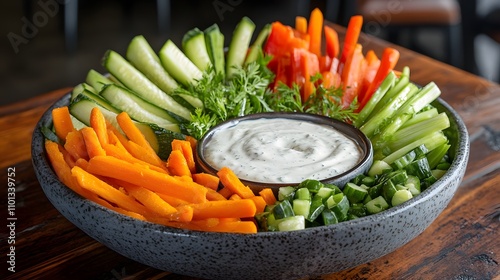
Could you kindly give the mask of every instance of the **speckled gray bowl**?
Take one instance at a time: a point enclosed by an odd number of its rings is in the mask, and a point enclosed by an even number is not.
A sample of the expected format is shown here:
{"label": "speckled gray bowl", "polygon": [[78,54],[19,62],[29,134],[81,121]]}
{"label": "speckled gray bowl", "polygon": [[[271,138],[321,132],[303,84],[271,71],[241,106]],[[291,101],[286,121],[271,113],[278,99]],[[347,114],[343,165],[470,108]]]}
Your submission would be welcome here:
{"label": "speckled gray bowl", "polygon": [[[449,203],[462,179],[466,168],[469,152],[469,140],[465,125],[453,109],[441,100],[434,105],[449,115],[452,127],[448,131],[452,147],[453,161],[448,172],[434,184],[415,198],[381,213],[337,224],[290,232],[268,232],[249,235],[199,232],[177,229],[140,221],[121,215],[82,198],[60,183],[47,161],[43,145],[44,138],[40,131],[41,126],[50,124],[51,118],[49,110],[42,118],[33,133],[32,154],[34,168],[40,184],[49,200],[64,216],[87,234],[120,254],[147,265],[160,269],[180,274],[213,279],[293,279],[328,274],[372,261],[397,249],[417,236],[428,227]],[[57,107],[68,103],[69,95],[52,106]]]}
{"label": "speckled gray bowl", "polygon": [[[196,161],[199,167],[200,171],[212,174],[216,174],[218,171],[215,167],[211,165],[205,155],[204,149],[211,140],[214,134],[220,131],[233,126],[239,122],[247,120],[284,118],[308,122],[331,127],[341,133],[355,142],[361,152],[361,156],[358,162],[351,168],[345,172],[332,177],[322,179],[321,182],[333,184],[341,187],[360,174],[367,173],[373,162],[373,148],[369,139],[358,129],[346,123],[323,116],[304,113],[259,113],[232,119],[219,124],[206,133],[198,142],[196,157]],[[281,186],[296,186],[301,182],[283,183],[264,183],[240,179],[244,184],[248,186],[256,193],[265,188],[271,188],[276,194]]]}

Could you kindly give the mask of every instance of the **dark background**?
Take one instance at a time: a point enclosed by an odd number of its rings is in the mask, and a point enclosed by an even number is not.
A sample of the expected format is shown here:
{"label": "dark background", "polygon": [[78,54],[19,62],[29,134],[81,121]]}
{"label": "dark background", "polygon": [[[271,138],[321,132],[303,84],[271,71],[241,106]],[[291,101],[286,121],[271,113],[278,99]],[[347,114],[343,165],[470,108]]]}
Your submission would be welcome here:
{"label": "dark background", "polygon": [[[113,49],[123,55],[130,40],[136,35],[143,34],[155,50],[159,49],[167,39],[171,39],[178,45],[184,33],[195,27],[203,29],[214,23],[218,24],[224,34],[228,37],[242,16],[249,16],[256,24],[259,31],[267,22],[280,21],[293,26],[296,15],[309,15],[309,11],[316,6],[324,8],[323,1],[289,0],[208,0],[171,1],[170,14],[167,28],[159,26],[157,2],[152,0],[102,1],[92,0],[78,1],[78,26],[76,36],[77,40],[74,51],[66,44],[64,32],[64,5],[58,5],[57,11],[48,14],[39,3],[67,3],[75,0],[41,0],[25,1],[1,1],[0,6],[0,14],[2,41],[0,45],[0,106],[15,102],[62,87],[70,87],[84,81],[87,71],[92,68],[105,73],[101,63],[102,56],[107,49]],[[481,36],[476,39],[477,49],[478,73],[488,79],[497,80],[500,53],[498,45],[490,39]],[[438,59],[442,58],[440,35],[429,32],[419,33],[419,40],[423,42],[419,51]],[[36,20],[37,26],[21,41],[15,41],[16,35],[21,36],[26,30],[27,21],[33,24]],[[478,12],[486,10],[499,1],[493,0],[482,0]],[[337,19],[326,18],[333,21]]]}

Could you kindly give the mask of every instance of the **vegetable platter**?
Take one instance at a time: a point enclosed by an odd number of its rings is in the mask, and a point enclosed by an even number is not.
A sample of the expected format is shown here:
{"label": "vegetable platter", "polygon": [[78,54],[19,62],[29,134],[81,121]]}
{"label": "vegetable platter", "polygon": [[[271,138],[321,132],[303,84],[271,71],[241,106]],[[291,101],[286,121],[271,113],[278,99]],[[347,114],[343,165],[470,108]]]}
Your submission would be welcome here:
{"label": "vegetable platter", "polygon": [[[395,69],[399,56],[398,50],[388,48],[379,57],[372,51],[364,52],[358,41],[363,19],[355,15],[347,27],[342,46],[335,30],[324,24],[322,13],[316,8],[307,19],[298,16],[294,27],[277,22],[270,23],[257,32],[250,18],[243,18],[227,42],[215,23],[202,31],[196,28],[187,32],[179,48],[169,39],[158,52],[153,51],[144,37],[138,36],[131,41],[125,56],[110,50],[103,57],[104,71],[89,70],[87,78],[44,114],[33,134],[32,156],[37,178],[50,201],[64,216],[90,236],[123,255],[156,268],[191,276],[214,279],[288,279],[327,274],[373,260],[400,247],[421,233],[448,204],[464,174],[469,151],[467,130],[457,113],[439,97],[440,91],[434,82],[420,87],[411,82],[409,68]],[[215,175],[200,172],[195,164],[197,142],[208,131],[219,123],[236,117],[262,112],[298,112],[322,115],[343,121],[359,129],[371,140],[374,150],[374,162],[370,169],[343,186],[330,185],[308,179],[295,186],[283,187],[275,192],[267,187],[253,193],[229,167],[221,168]]]}

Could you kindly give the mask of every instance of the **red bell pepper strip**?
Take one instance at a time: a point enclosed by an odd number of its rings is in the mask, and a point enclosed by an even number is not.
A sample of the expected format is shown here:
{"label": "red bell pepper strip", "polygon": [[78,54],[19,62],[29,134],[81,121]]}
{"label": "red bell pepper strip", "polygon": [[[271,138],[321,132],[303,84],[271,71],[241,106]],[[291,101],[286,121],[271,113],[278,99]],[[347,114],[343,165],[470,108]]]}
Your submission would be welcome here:
{"label": "red bell pepper strip", "polygon": [[347,60],[344,69],[342,77],[343,87],[344,93],[342,99],[342,103],[343,107],[347,107],[351,104],[354,99],[358,94],[359,89],[361,85],[361,81],[363,77],[365,67],[366,67],[363,53],[361,44],[356,44],[356,45],[350,59]]}
{"label": "red bell pepper strip", "polygon": [[360,103],[359,110],[361,110],[366,104],[376,90],[380,85],[385,78],[389,73],[389,72],[393,70],[399,59],[400,55],[399,51],[393,48],[388,47],[384,49],[380,62],[380,65],[374,78],[364,95]]}

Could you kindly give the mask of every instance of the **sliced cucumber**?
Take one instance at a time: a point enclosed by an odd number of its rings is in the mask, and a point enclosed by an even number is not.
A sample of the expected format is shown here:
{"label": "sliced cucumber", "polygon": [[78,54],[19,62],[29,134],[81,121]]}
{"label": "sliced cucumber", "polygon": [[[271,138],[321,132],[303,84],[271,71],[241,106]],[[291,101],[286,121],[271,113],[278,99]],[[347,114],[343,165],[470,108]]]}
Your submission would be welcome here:
{"label": "sliced cucumber", "polygon": [[268,37],[269,34],[271,29],[271,24],[266,24],[259,33],[256,39],[249,49],[248,55],[247,55],[244,63],[245,65],[250,63],[256,61],[258,57],[262,52],[262,47],[264,43]]}
{"label": "sliced cucumber", "polygon": [[166,111],[146,101],[127,89],[116,85],[107,85],[101,92],[101,96],[105,99],[112,105],[121,111],[127,112],[132,119],[143,122],[154,123],[163,128],[177,132],[180,132],[179,126],[176,120]]}
{"label": "sliced cucumber", "polygon": [[217,24],[213,24],[204,30],[206,47],[209,56],[213,66],[216,73],[225,77],[225,65],[224,42],[224,36],[220,30]]}
{"label": "sliced cucumber", "polygon": [[191,118],[189,110],[174,100],[171,96],[164,92],[124,58],[119,54],[114,51],[110,50],[106,52],[103,62],[105,68],[115,77],[128,88],[135,92],[144,99],[162,108],[187,120]]}
{"label": "sliced cucumber", "polygon": [[161,49],[159,53],[160,60],[162,64],[169,74],[173,77],[179,82],[185,86],[196,85],[201,78],[203,74],[193,62],[170,40],[168,40]]}
{"label": "sliced cucumber", "polygon": [[134,66],[166,93],[171,93],[180,86],[175,80],[163,67],[158,56],[147,41],[144,36],[140,35],[132,39],[126,51],[126,57],[131,63]]}
{"label": "sliced cucumber", "polygon": [[202,101],[195,97],[183,94],[175,95],[174,92],[179,86],[177,82],[164,68],[158,56],[147,41],[144,36],[138,35],[132,39],[127,49],[126,56],[127,60],[157,86],[163,91],[171,96],[179,104],[191,111],[199,107],[203,107]]}
{"label": "sliced cucumber", "polygon": [[247,17],[243,17],[237,25],[234,31],[229,47],[227,55],[226,72],[227,79],[231,77],[235,72],[235,68],[243,66],[253,34],[255,27],[255,23],[251,19]]}
{"label": "sliced cucumber", "polygon": [[213,65],[208,54],[205,39],[205,34],[201,30],[197,28],[193,28],[185,34],[182,40],[182,48],[185,55],[202,71],[206,71]]}
{"label": "sliced cucumber", "polygon": [[100,73],[93,69],[92,69],[88,71],[85,82],[91,86],[96,90],[96,93],[101,91],[102,87],[108,84],[110,84],[114,82]]}
{"label": "sliced cucumber", "polygon": [[94,94],[98,94],[98,93],[95,88],[90,85],[86,83],[80,83],[73,88],[71,95],[71,100],[72,100],[82,92],[85,90]]}
{"label": "sliced cucumber", "polygon": [[[143,134],[160,158],[167,159],[172,149],[171,146],[171,142],[175,139],[185,139],[184,135],[160,127],[154,124],[147,123],[135,122],[136,125]],[[79,95],[74,101],[70,103],[69,108],[71,115],[73,116],[84,124],[90,127],[90,114],[93,108],[98,106],[107,121],[121,131],[116,119],[117,113],[109,110],[101,106],[91,99],[84,95]]]}

